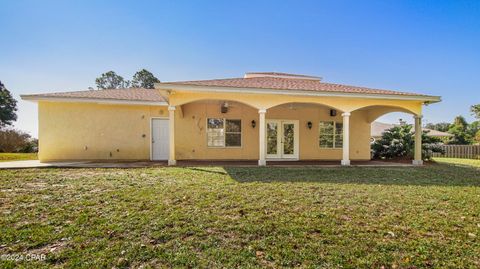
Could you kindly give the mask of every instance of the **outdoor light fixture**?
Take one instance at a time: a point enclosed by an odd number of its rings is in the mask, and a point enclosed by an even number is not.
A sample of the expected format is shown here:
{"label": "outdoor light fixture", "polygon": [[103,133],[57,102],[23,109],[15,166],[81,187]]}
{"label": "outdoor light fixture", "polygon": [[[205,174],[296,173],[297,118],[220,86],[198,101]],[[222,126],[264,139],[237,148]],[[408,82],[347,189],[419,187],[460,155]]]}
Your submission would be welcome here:
{"label": "outdoor light fixture", "polygon": [[313,125],[311,121],[308,121],[307,124],[308,129],[312,129],[312,125]]}
{"label": "outdoor light fixture", "polygon": [[252,128],[255,128],[256,126],[256,121],[254,120],[252,120],[251,123]]}
{"label": "outdoor light fixture", "polygon": [[224,102],[221,106],[221,113],[226,113],[228,112],[228,108],[229,104],[226,102]]}
{"label": "outdoor light fixture", "polygon": [[330,116],[334,117],[335,116],[337,115],[337,111],[333,109],[331,109],[330,112]]}

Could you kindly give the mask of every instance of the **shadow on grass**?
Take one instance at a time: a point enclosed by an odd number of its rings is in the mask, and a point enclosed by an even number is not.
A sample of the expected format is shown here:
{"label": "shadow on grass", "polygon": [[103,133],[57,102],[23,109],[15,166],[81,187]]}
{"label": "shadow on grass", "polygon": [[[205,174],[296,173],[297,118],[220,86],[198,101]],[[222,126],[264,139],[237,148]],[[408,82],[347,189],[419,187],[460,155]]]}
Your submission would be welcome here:
{"label": "shadow on grass", "polygon": [[188,169],[200,172],[220,174],[224,174],[241,183],[256,182],[301,182],[324,183],[353,184],[405,185],[428,186],[480,186],[480,171],[478,168],[445,164],[433,164],[422,167],[359,167],[337,168],[307,167],[243,167],[223,166],[221,170],[210,167],[189,167]]}

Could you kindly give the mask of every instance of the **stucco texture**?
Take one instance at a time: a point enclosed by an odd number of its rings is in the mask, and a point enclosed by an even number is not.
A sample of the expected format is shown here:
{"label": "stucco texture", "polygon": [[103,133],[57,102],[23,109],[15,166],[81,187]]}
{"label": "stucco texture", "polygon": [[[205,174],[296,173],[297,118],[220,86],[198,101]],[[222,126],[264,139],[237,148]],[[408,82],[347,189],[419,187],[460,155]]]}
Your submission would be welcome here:
{"label": "stucco texture", "polygon": [[[175,118],[176,156],[178,160],[189,159],[235,160],[233,159],[254,160],[258,159],[259,149],[259,127],[251,127],[251,121],[255,120],[258,125],[259,119],[258,110],[249,106],[239,103],[231,102],[227,113],[220,113],[221,101],[212,101],[208,102],[196,102],[188,104],[182,106],[182,113],[177,113]],[[319,121],[333,121],[342,122],[342,117],[339,112],[335,117],[330,117],[330,108],[323,106],[311,104],[286,104],[268,109],[266,115],[266,119],[299,120],[299,158],[303,160],[340,160],[342,156],[342,149],[327,149],[319,147]],[[242,146],[238,148],[213,148],[207,146],[206,123],[206,118],[242,119]],[[353,112],[351,118],[351,139],[350,155],[352,160],[370,160],[370,123],[366,121],[366,112]],[[307,121],[312,121],[312,129],[307,128]]]}
{"label": "stucco texture", "polygon": [[150,160],[150,117],[168,117],[167,107],[144,106],[134,105],[117,105],[63,102],[39,102],[39,158],[41,162],[60,160],[119,160],[123,159],[138,160]]}
{"label": "stucco texture", "polygon": [[[319,121],[333,121],[342,122],[342,112],[350,112],[350,160],[370,160],[370,123],[383,114],[395,111],[400,111],[421,115],[422,103],[418,101],[348,98],[290,96],[286,95],[267,95],[231,93],[200,93],[172,91],[168,96],[170,105],[176,107],[175,114],[175,159],[183,160],[257,160],[259,156],[259,109],[267,109],[266,119],[299,120],[299,159],[304,160],[342,160],[342,149],[324,149],[319,147]],[[55,101],[39,101],[39,158],[42,162],[61,160],[150,160],[151,118],[158,117],[168,118],[169,114],[166,106],[131,105],[65,102]],[[206,121],[208,117],[215,118],[242,119],[242,146],[238,148],[207,148]],[[220,106],[226,100],[231,104],[227,113],[220,113]],[[330,116],[329,109],[336,109],[338,114],[334,117]],[[251,120],[256,120],[257,127],[252,129]],[[307,121],[312,121],[312,129],[307,128]]]}

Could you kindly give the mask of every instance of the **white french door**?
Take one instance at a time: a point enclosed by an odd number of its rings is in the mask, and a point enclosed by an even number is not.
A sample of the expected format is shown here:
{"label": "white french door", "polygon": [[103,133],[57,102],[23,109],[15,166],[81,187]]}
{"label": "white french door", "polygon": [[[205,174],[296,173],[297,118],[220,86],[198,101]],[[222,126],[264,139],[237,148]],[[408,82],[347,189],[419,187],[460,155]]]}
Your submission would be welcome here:
{"label": "white french door", "polygon": [[266,123],[266,154],[267,159],[298,159],[299,138],[298,129],[298,120],[267,120]]}

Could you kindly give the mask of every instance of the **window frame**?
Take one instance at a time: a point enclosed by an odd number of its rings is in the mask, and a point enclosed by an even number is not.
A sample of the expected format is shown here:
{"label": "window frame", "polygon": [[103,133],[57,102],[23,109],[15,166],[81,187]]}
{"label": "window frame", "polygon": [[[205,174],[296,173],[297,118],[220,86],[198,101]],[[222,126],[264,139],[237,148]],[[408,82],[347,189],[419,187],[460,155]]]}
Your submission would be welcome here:
{"label": "window frame", "polygon": [[[206,120],[206,142],[207,148],[242,148],[243,146],[243,137],[242,133],[243,127],[242,119],[227,118],[215,117],[207,117]],[[209,143],[209,133],[208,129],[209,119],[213,119],[222,120],[223,122],[223,146],[210,146]],[[240,146],[228,146],[226,145],[226,141],[227,133],[234,134],[240,134]],[[227,127],[226,125],[228,120],[233,121],[240,121],[240,132],[228,132],[226,131]]]}
{"label": "window frame", "polygon": [[[337,146],[336,139],[337,135],[337,124],[341,124],[342,128],[342,132],[340,135],[344,136],[343,135],[343,130],[344,126],[343,125],[343,121],[338,121],[334,120],[330,121],[324,121],[320,120],[319,122],[318,133],[318,141],[317,145],[318,145],[320,149],[328,149],[326,150],[333,149],[343,149],[343,136],[342,138],[342,144],[341,146]],[[332,138],[332,143],[333,143],[332,147],[322,147],[320,144],[320,136],[322,135],[320,126],[322,122],[327,123],[333,123],[333,134],[331,134]]]}

